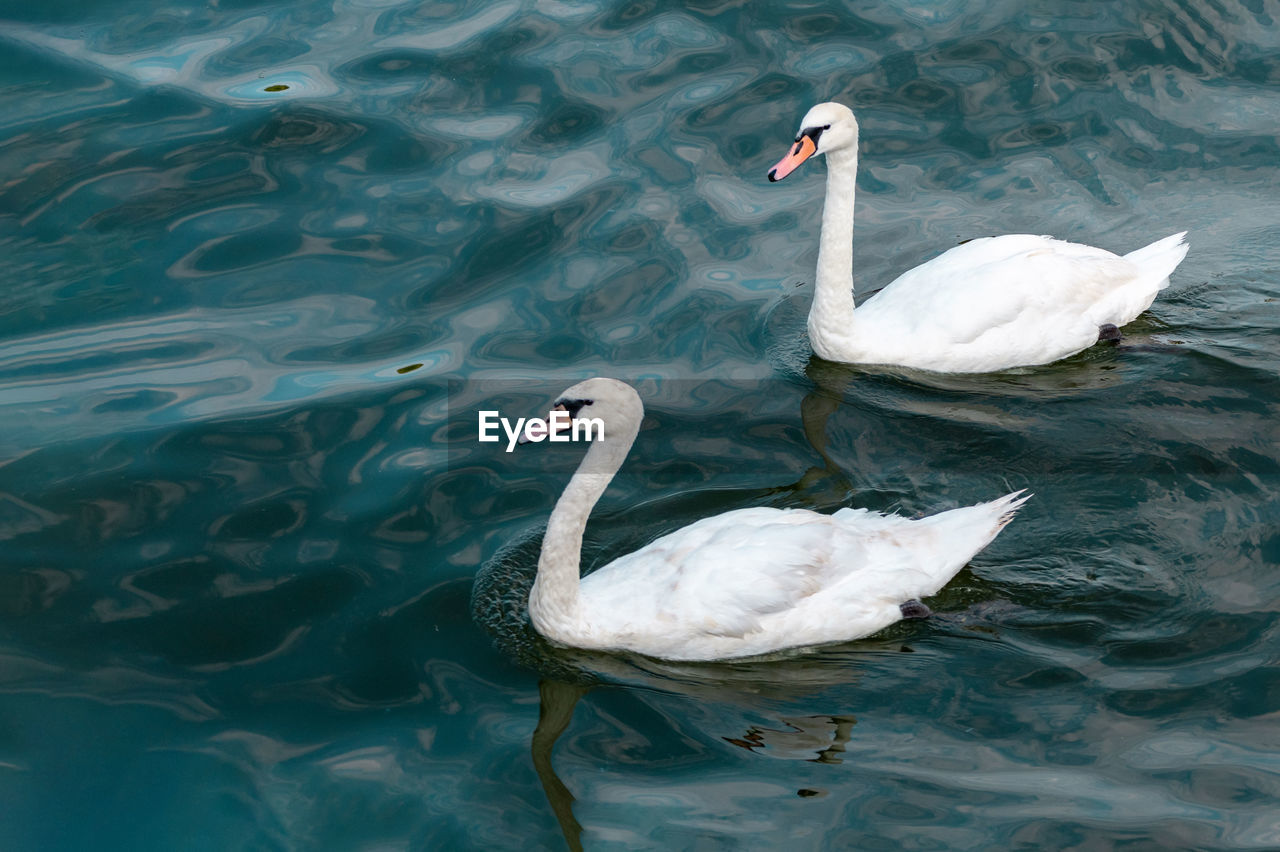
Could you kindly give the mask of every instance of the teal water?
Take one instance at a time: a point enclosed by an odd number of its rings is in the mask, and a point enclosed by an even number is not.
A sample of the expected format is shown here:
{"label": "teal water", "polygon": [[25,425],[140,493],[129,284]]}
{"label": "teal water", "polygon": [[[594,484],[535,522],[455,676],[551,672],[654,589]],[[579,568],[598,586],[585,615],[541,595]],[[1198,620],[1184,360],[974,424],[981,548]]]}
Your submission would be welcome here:
{"label": "teal water", "polygon": [[[1280,847],[1280,624],[1280,195],[1280,10],[1264,2],[757,4],[632,2],[2,3],[0,18],[0,841],[2,849],[896,849],[1272,849]],[[513,454],[470,440],[469,418],[496,399],[513,415],[538,413],[561,388],[594,373],[635,381],[650,411],[645,430],[587,532],[592,565],[706,514],[747,505],[872,508],[922,514],[1028,487],[1037,495],[1013,525],[932,602],[936,615],[863,641],[772,662],[698,667],[552,651],[528,632],[520,610],[544,521],[577,456],[570,446]],[[832,97],[857,108],[863,139],[855,257],[860,295],[962,239],[1004,232],[1047,233],[1124,252],[1185,228],[1192,250],[1159,300],[1116,348],[1099,347],[1054,366],[976,378],[846,368],[810,359],[803,336],[816,253],[822,164],[772,186],[765,179],[810,104]]]}

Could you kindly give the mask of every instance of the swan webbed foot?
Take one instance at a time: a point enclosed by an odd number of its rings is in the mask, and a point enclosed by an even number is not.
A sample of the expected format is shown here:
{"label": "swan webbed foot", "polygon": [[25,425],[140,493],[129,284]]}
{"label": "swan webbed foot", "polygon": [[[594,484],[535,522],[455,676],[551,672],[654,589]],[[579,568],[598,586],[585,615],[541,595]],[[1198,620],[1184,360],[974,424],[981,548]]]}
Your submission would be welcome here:
{"label": "swan webbed foot", "polygon": [[1108,323],[1099,326],[1099,331],[1098,342],[1107,342],[1118,343],[1122,337],[1121,331],[1116,325]]}
{"label": "swan webbed foot", "polygon": [[913,599],[899,605],[903,618],[912,619],[920,619],[928,617],[932,614],[932,610],[926,605],[918,600]]}

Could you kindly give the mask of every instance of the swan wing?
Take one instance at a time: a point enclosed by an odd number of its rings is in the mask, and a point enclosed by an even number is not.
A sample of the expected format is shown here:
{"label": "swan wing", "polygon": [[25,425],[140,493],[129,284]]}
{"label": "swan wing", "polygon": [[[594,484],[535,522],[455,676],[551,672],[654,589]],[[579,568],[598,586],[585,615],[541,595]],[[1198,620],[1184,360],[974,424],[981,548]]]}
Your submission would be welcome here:
{"label": "swan wing", "polygon": [[866,311],[891,312],[897,324],[909,326],[909,331],[945,334],[952,344],[971,343],[998,326],[1061,315],[1080,316],[1104,301],[1109,294],[1137,278],[1138,269],[1122,257],[1098,248],[1065,242],[1042,236],[1010,235],[970,241],[902,274],[860,309]]}
{"label": "swan wing", "polygon": [[975,554],[991,541],[1025,499],[1014,493],[998,500],[915,519],[845,508],[829,516],[801,509],[752,508],[708,518],[665,536],[585,577],[581,584],[581,602],[591,624],[588,640],[595,647],[621,647],[671,659],[711,659],[764,653],[783,648],[845,640],[868,635],[900,619],[900,603],[935,593]]}
{"label": "swan wing", "polygon": [[[668,623],[714,636],[741,637],[759,630],[764,616],[793,608],[835,580],[840,571],[833,557],[839,525],[831,517],[806,510],[783,510],[761,507],[734,511],[701,520],[662,537],[639,550],[615,560],[582,580],[581,592],[589,610],[612,613],[615,623],[633,621],[639,624]],[[846,548],[841,560],[851,557]]]}
{"label": "swan wing", "polygon": [[1100,248],[1033,235],[1008,235],[970,241],[904,273],[857,309],[858,335],[878,351],[904,350],[903,361],[938,359],[951,369],[985,369],[992,362],[1035,364],[1054,360],[1092,345],[1102,324],[1124,325],[1147,308],[1166,279],[1137,263]]}

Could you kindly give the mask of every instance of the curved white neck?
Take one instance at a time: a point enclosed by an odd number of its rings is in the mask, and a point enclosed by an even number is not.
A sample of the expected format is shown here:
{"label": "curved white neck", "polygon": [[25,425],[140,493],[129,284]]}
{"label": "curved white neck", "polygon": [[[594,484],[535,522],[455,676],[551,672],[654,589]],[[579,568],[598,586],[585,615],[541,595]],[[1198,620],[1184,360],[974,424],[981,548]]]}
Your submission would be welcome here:
{"label": "curved white neck", "polygon": [[536,577],[529,597],[529,612],[536,630],[552,639],[568,638],[585,624],[579,601],[580,560],[582,540],[588,518],[595,504],[603,494],[631,448],[640,425],[638,421],[593,442],[552,511],[543,540]]}
{"label": "curved white neck", "polygon": [[809,333],[814,350],[823,357],[835,360],[842,340],[846,340],[853,334],[854,314],[853,275],[853,234],[857,156],[856,147],[831,152],[826,155],[828,174],[822,221],[814,300],[808,319]]}

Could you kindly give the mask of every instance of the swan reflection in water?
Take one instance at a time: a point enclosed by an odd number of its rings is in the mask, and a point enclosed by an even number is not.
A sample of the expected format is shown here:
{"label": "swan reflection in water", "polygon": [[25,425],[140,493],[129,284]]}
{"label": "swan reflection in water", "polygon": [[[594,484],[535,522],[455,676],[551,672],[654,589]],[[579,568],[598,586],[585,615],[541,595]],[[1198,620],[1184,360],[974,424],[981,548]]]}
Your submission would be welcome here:
{"label": "swan reflection in water", "polygon": [[[766,658],[716,663],[666,661],[634,654],[595,652],[553,645],[532,628],[527,610],[542,541],[540,532],[507,544],[479,572],[473,586],[471,606],[474,620],[491,635],[500,654],[539,673],[540,714],[531,745],[532,761],[548,801],[570,848],[580,850],[582,829],[573,812],[574,795],[556,773],[552,759],[555,745],[570,723],[580,698],[599,685],[632,687],[631,695],[643,704],[652,693],[689,697],[707,707],[740,708],[739,721],[717,719],[707,738],[762,756],[838,765],[852,734],[855,718],[844,708],[816,708],[827,712],[796,713],[794,702],[803,696],[853,681],[857,672],[849,665],[857,660],[845,646],[778,652]],[[824,463],[803,474],[798,481],[772,491],[716,489],[714,496],[719,505],[757,505],[771,493],[802,494],[806,504],[839,505],[846,501],[851,484],[826,451],[825,422],[840,404],[840,396],[820,386],[806,395],[802,408],[806,437]],[[624,516],[603,513],[589,533],[622,525],[626,532],[612,537],[626,540],[637,529],[658,529],[673,516],[687,516],[689,495],[678,495],[668,500],[631,506]],[[590,533],[583,542],[581,559],[584,566],[603,565],[613,553]],[[904,651],[899,641],[882,639],[858,641],[856,656]],[[762,704],[787,705],[789,710],[761,721]],[[824,498],[812,492],[818,479],[828,479],[833,491]],[[889,636],[915,632],[912,626],[890,627]],[[822,795],[822,791],[806,787],[795,791],[799,797]]]}
{"label": "swan reflection in water", "polygon": [[[477,576],[472,595],[473,618],[493,637],[501,654],[539,673],[540,716],[531,744],[533,762],[547,799],[571,848],[580,848],[581,827],[573,812],[574,795],[554,770],[553,751],[558,738],[568,729],[579,700],[599,685],[632,687],[630,694],[643,704],[655,693],[688,697],[705,706],[727,708],[741,719],[717,717],[703,731],[707,738],[756,755],[833,765],[841,762],[856,727],[849,707],[795,707],[804,696],[854,681],[859,661],[903,650],[902,637],[918,634],[919,627],[905,622],[871,638],[840,646],[777,653],[768,658],[722,663],[672,662],[636,655],[594,652],[552,645],[531,627],[527,605],[541,546],[540,533],[507,544]],[[921,440],[920,436],[896,434],[894,423],[881,423],[890,409],[901,419],[904,412],[942,431],[926,440],[943,440],[956,423],[992,423],[1020,415],[1004,410],[1007,406],[1037,405],[1045,398],[1124,381],[1116,354],[1100,349],[1052,368],[1048,375],[1010,374],[979,377],[936,376],[905,371],[905,376],[825,361],[803,352],[803,359],[790,370],[792,382],[806,387],[799,408],[804,435],[817,459],[797,479],[774,489],[715,489],[714,501],[721,506],[800,502],[806,505],[842,505],[865,494],[884,505],[900,498],[906,504],[931,490],[937,471],[881,464],[886,452],[903,452],[904,443]],[[582,564],[588,568],[604,564],[640,532],[697,512],[698,495],[676,495],[669,499],[630,506],[623,512],[600,514],[583,543]],[[854,419],[853,442],[840,439],[833,415]],[[963,629],[989,632],[987,624],[965,624],[970,614],[944,615]],[[952,594],[959,611],[973,604],[972,590]],[[761,721],[761,707],[777,705],[777,714]],[[796,789],[798,796],[821,795],[821,790]]]}
{"label": "swan reflection in water", "polygon": [[814,751],[816,757],[806,758],[811,762],[830,764],[839,764],[843,762],[842,755],[849,740],[856,720],[853,716],[829,716],[780,717],[779,721],[786,727],[782,729],[753,726],[740,738],[722,737],[729,743],[754,753],[759,749],[770,748],[789,751]]}
{"label": "swan reflection in water", "polygon": [[[815,651],[789,651],[758,660],[715,663],[665,661],[631,654],[602,653],[554,646],[533,629],[527,617],[527,600],[541,539],[535,534],[504,547],[477,576],[472,595],[472,616],[490,634],[499,653],[539,673],[540,716],[531,741],[532,762],[548,802],[570,849],[581,850],[582,827],[574,813],[574,795],[555,770],[553,754],[557,740],[568,729],[579,701],[591,690],[622,686],[636,702],[655,710],[645,718],[666,717],[651,702],[658,696],[680,696],[723,713],[712,712],[714,729],[700,731],[708,738],[765,758],[806,761],[827,765],[840,764],[856,723],[848,708],[821,708],[830,712],[796,713],[796,701],[828,688],[854,682],[857,658],[907,651],[901,638],[916,632],[909,622],[893,627],[879,638]],[[583,548],[588,565],[601,558],[601,545],[588,539]],[[798,797],[822,796],[825,791],[805,786],[794,791]],[[788,708],[770,713],[769,706]],[[697,724],[691,715],[681,719]]]}
{"label": "swan reflection in water", "polygon": [[[539,684],[540,706],[539,720],[531,741],[531,755],[533,764],[549,804],[570,849],[581,850],[582,827],[573,813],[574,796],[555,771],[552,752],[558,739],[568,727],[579,700],[590,690],[590,686],[545,678]],[[780,716],[778,728],[749,725],[740,733],[720,734],[720,739],[754,754],[774,755],[831,765],[839,765],[857,720],[851,715]],[[823,790],[806,787],[795,790],[798,797],[811,797],[825,795]]]}

